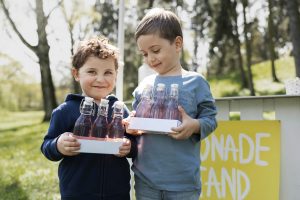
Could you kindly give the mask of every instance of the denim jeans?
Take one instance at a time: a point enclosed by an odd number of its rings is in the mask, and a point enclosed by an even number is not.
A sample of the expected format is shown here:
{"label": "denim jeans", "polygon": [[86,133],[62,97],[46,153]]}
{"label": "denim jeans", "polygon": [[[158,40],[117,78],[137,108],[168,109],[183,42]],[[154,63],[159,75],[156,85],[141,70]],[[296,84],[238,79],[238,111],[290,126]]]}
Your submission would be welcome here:
{"label": "denim jeans", "polygon": [[200,192],[198,190],[188,191],[170,191],[160,190],[152,188],[142,181],[142,180],[135,176],[135,190],[136,200],[199,200],[200,196]]}

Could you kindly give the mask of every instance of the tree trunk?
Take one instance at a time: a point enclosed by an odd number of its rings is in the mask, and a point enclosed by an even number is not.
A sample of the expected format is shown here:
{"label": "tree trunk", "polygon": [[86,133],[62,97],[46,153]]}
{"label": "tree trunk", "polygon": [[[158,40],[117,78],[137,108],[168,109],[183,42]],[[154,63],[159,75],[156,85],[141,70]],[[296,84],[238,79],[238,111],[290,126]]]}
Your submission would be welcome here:
{"label": "tree trunk", "polygon": [[148,5],[148,9],[152,8],[153,6],[154,0],[149,0]]}
{"label": "tree trunk", "polygon": [[198,65],[197,61],[198,47],[199,46],[198,41],[198,32],[197,28],[193,28],[195,29],[193,30],[195,35],[193,39],[194,50],[193,51],[192,65],[192,69],[193,71],[197,71]]}
{"label": "tree trunk", "polygon": [[279,79],[277,78],[275,64],[275,56],[274,39],[274,34],[275,30],[273,20],[273,0],[268,0],[269,15],[268,20],[268,25],[269,45],[269,51],[270,55],[271,65],[272,78],[274,82],[279,82]]}
{"label": "tree trunk", "polygon": [[49,53],[49,49],[45,48],[43,51],[43,49],[39,50],[42,52],[39,52],[38,57],[40,61],[39,64],[40,64],[41,82],[42,91],[43,97],[43,104],[45,113],[43,121],[48,121],[50,120],[53,109],[57,106],[56,101],[56,99],[54,91],[55,91],[54,86],[52,80],[51,71],[49,65],[49,60],[48,56],[49,55],[45,56],[47,50]]}
{"label": "tree trunk", "polygon": [[295,63],[296,71],[296,76],[299,77],[300,77],[300,18],[298,1],[296,0],[286,0],[287,10],[287,12],[289,17],[290,35],[293,46],[293,54]]}
{"label": "tree trunk", "polygon": [[44,15],[43,6],[43,0],[36,0],[36,17],[37,21],[38,45],[35,52],[39,59],[42,87],[43,99],[45,115],[44,117],[44,121],[46,121],[50,120],[52,111],[57,105],[56,101],[55,90],[53,83],[52,78],[49,59],[49,50],[50,48],[47,40],[46,27],[48,18]]}
{"label": "tree trunk", "polygon": [[217,76],[221,75],[223,73],[224,69],[225,60],[226,56],[226,42],[225,45],[221,46],[220,48],[221,56],[219,58],[218,63],[218,67],[216,73]]}
{"label": "tree trunk", "polygon": [[242,88],[246,88],[249,87],[247,83],[246,73],[245,73],[242,55],[241,52],[241,44],[240,42],[237,21],[236,4],[237,4],[235,0],[233,6],[233,15],[235,23],[234,27],[232,28],[235,30],[236,34],[233,34],[233,38],[236,48],[235,50],[237,55],[237,59],[238,65],[240,72],[241,78]]}
{"label": "tree trunk", "polygon": [[248,38],[249,28],[248,29],[249,24],[247,23],[246,12],[246,8],[248,3],[247,0],[243,0],[242,2],[243,6],[243,10],[244,28],[244,34],[246,49],[246,62],[248,73],[248,83],[250,91],[251,96],[255,96],[255,92],[254,88],[252,72],[251,67],[251,39]]}

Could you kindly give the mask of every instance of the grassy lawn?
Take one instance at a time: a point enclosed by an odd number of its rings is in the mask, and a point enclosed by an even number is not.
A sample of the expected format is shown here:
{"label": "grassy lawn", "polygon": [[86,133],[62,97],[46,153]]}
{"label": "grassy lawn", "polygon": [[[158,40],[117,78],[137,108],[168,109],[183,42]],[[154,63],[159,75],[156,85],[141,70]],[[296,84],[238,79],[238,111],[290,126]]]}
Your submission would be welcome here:
{"label": "grassy lawn", "polygon": [[[276,74],[280,82],[273,82],[271,74],[271,65],[270,61],[263,62],[256,64],[252,65],[252,72],[254,81],[254,85],[256,93],[256,96],[272,95],[281,94],[285,94],[285,90],[284,83],[287,79],[295,78],[295,74],[294,57],[284,57],[275,61]],[[215,98],[218,98],[227,96],[249,96],[250,91],[246,89],[241,89],[240,84],[240,75],[238,70],[234,73],[227,74],[216,78],[208,79],[210,84],[212,93]]]}
{"label": "grassy lawn", "polygon": [[44,112],[33,112],[20,112],[13,113],[5,112],[1,112],[0,119],[0,200],[28,200],[26,199],[34,200],[51,200],[60,199],[58,188],[57,167],[58,163],[49,161],[44,157],[40,151],[40,147],[43,137],[48,126],[48,123],[40,123]]}

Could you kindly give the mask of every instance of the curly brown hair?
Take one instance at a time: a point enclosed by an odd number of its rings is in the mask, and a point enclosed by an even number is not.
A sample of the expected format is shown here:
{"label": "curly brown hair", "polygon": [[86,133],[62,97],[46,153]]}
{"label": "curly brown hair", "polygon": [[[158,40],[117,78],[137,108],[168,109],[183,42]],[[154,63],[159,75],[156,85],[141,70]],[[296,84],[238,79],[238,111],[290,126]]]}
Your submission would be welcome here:
{"label": "curly brown hair", "polygon": [[96,57],[102,59],[113,58],[115,63],[115,68],[117,71],[118,67],[118,49],[114,46],[110,44],[108,39],[102,36],[98,36],[100,37],[94,37],[90,39],[83,41],[81,41],[77,50],[75,54],[73,55],[72,60],[72,65],[75,69],[80,70],[78,69],[82,67],[89,57]]}

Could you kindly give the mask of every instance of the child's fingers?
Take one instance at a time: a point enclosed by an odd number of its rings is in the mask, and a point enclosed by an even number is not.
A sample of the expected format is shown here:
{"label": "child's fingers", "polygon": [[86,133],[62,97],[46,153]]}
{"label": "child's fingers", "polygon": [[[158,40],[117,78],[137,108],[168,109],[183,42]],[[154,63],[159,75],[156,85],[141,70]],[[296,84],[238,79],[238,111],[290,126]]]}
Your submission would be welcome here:
{"label": "child's fingers", "polygon": [[130,117],[134,117],[136,113],[136,111],[134,109],[131,113],[130,111]]}
{"label": "child's fingers", "polygon": [[118,154],[115,156],[122,157],[123,157],[127,155],[128,154],[129,154],[131,147],[131,141],[129,139],[125,138],[123,143],[119,148],[119,154]]}
{"label": "child's fingers", "polygon": [[70,152],[71,154],[75,153],[77,154],[80,152],[74,152],[80,150],[80,146],[66,146],[65,149],[65,151]]}
{"label": "child's fingers", "polygon": [[131,129],[126,129],[126,131],[128,134],[135,135],[141,135],[143,132],[139,130]]}
{"label": "child's fingers", "polygon": [[126,139],[124,139],[124,141],[122,145],[120,146],[119,151],[126,151],[130,150],[131,146],[131,144],[130,140]]}
{"label": "child's fingers", "polygon": [[80,144],[76,138],[72,136],[74,135],[73,134],[69,132],[66,132],[62,134],[58,140],[58,147],[61,153],[63,153],[65,155],[70,155],[68,156],[80,154],[79,153],[74,151],[78,151],[80,148]]}
{"label": "child's fingers", "polygon": [[178,106],[178,109],[181,115],[182,119],[188,116],[182,106]]}
{"label": "child's fingers", "polygon": [[80,143],[77,141],[65,141],[64,143],[64,147],[70,147],[79,148],[80,150]]}
{"label": "child's fingers", "polygon": [[185,127],[181,125],[177,127],[172,127],[171,130],[178,133],[179,132],[181,132],[184,128]]}

